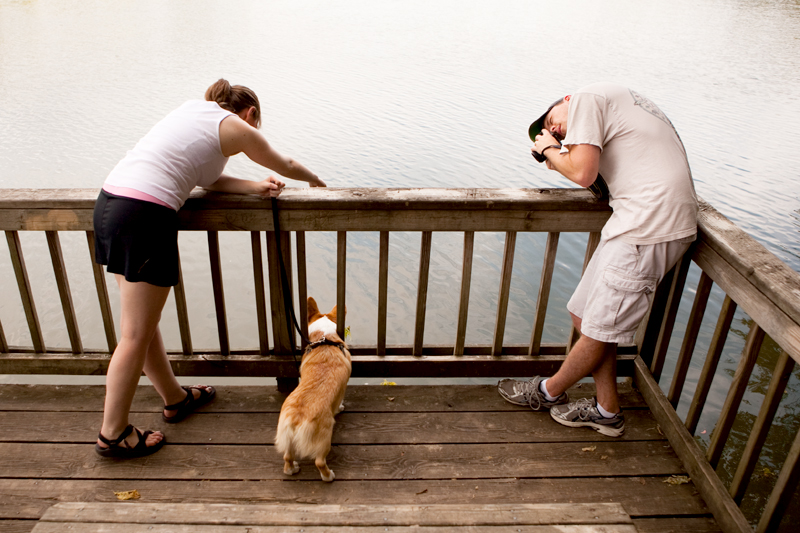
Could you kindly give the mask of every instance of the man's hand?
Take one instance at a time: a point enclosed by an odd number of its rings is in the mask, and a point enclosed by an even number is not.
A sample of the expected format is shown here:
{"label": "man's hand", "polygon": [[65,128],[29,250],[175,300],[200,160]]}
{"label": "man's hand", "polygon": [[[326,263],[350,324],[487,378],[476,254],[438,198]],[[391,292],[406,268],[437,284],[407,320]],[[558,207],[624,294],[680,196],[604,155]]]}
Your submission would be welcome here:
{"label": "man's hand", "polygon": [[560,143],[550,132],[546,130],[542,130],[534,139],[534,145],[532,150],[541,154],[543,150],[549,146],[556,145],[560,145]]}

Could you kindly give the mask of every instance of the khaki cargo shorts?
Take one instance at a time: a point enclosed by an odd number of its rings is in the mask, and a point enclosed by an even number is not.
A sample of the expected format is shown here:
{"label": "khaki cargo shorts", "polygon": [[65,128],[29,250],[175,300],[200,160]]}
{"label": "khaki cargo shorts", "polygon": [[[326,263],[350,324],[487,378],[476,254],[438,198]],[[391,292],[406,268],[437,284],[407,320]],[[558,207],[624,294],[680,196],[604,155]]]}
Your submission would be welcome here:
{"label": "khaki cargo shorts", "polygon": [[629,244],[618,238],[600,242],[579,284],[567,305],[569,312],[582,319],[581,333],[595,340],[612,343],[632,343],[638,326],[648,310],[654,291],[666,272],[673,267],[688,249],[695,236],[657,244],[641,245]]}

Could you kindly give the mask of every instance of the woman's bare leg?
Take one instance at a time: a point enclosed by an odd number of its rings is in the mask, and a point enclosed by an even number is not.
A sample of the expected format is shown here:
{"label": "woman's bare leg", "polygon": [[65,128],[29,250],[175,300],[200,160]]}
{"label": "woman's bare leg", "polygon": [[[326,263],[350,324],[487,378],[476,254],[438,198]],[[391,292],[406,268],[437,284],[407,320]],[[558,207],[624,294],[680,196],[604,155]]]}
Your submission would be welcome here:
{"label": "woman's bare leg", "polygon": [[[106,382],[106,393],[101,434],[108,439],[115,439],[127,426],[131,403],[147,359],[149,348],[158,330],[158,324],[170,287],[160,287],[143,282],[130,283],[122,275],[116,275],[121,295],[121,338],[115,350],[109,365]],[[149,447],[163,440],[162,432],[155,432],[146,439]],[[134,431],[125,441],[132,447],[138,443],[138,435]],[[98,438],[98,444],[105,446]],[[157,340],[160,344],[160,334]]]}

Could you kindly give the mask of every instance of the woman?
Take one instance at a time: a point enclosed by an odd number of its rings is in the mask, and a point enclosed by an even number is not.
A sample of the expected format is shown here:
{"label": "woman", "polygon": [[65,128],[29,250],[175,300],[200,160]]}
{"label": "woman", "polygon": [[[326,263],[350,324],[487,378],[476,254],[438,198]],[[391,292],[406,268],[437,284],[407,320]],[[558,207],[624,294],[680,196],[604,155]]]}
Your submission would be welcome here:
{"label": "woman", "polygon": [[232,86],[222,78],[206,90],[205,99],[187,102],[160,121],[116,166],[105,181],[94,210],[95,260],[115,275],[121,295],[121,337],[108,367],[103,423],[95,448],[99,455],[109,457],[140,457],[156,452],[166,441],[160,431],[141,431],[128,423],[130,407],[142,370],[165,402],[162,418],[169,423],[178,422],[214,397],[215,389],[209,386],[181,387],[175,378],[158,328],[161,312],[170,289],[178,280],[177,213],[196,185],[214,191],[277,197],[285,184],[271,175],[259,182],[234,178],[221,173],[229,157],[242,152],[255,162],[288,178],[307,182],[312,186],[326,186],[323,181],[301,164],[276,152],[259,131],[261,112],[259,102],[254,92],[243,86]]}

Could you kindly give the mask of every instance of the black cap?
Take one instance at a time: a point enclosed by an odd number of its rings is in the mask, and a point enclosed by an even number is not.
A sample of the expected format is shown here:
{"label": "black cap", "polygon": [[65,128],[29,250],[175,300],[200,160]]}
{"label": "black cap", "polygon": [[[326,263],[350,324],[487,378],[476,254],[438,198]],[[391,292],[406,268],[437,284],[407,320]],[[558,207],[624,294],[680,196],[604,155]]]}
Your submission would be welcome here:
{"label": "black cap", "polygon": [[539,135],[544,128],[544,122],[545,118],[550,111],[557,105],[561,103],[564,99],[560,98],[549,106],[547,110],[537,119],[530,125],[529,130],[529,138],[533,141],[537,135]]}

